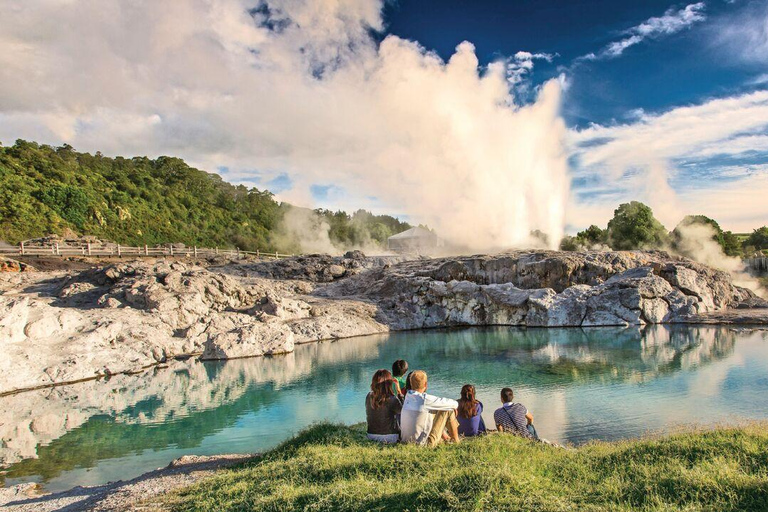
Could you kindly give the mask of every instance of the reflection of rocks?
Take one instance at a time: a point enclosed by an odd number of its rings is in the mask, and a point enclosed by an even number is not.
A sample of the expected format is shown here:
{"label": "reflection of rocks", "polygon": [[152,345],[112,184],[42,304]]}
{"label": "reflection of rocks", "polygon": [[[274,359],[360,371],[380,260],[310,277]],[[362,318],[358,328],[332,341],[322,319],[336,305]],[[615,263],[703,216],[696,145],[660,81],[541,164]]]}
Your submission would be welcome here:
{"label": "reflection of rocks", "polygon": [[117,375],[105,380],[90,381],[59,387],[36,390],[0,398],[0,466],[12,464],[23,459],[36,457],[38,445],[49,443],[83,424],[93,416],[108,415],[123,423],[162,423],[172,418],[176,420],[206,410],[217,408],[240,399],[255,385],[270,384],[276,388],[283,387],[309,375],[318,365],[333,366],[377,357],[380,345],[388,339],[384,336],[372,336],[356,340],[320,343],[299,347],[295,352],[274,358],[260,358],[211,366],[192,360],[171,362],[168,369],[153,369],[138,375]]}
{"label": "reflection of rocks", "polygon": [[[551,373],[564,375],[568,374],[571,378],[588,380],[593,378],[644,381],[679,370],[688,370],[728,356],[733,350],[739,333],[729,329],[706,327],[687,327],[654,325],[639,329],[629,328],[606,333],[604,329],[591,329],[582,331],[582,342],[574,343],[573,338],[568,342],[554,340],[532,352],[532,360],[539,364],[547,365]],[[592,336],[597,340],[593,343]],[[612,341],[606,342],[606,337]]]}

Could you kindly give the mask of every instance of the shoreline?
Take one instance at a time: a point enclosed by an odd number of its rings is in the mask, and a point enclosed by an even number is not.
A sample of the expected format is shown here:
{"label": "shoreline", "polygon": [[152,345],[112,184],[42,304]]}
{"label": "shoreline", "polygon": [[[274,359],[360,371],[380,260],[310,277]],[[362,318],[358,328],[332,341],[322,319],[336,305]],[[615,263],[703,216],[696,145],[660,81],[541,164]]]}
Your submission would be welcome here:
{"label": "shoreline", "polygon": [[[221,454],[213,456],[186,455],[170,462],[168,466],[144,473],[130,480],[121,480],[95,486],[76,486],[68,490],[51,493],[41,492],[39,484],[30,483],[0,488],[0,509],[18,512],[52,512],[60,510],[71,512],[108,510],[113,511],[124,511],[133,510],[138,503],[193,484],[231,466],[256,458],[260,454]],[[153,510],[142,507],[141,510]]]}
{"label": "shoreline", "polygon": [[[540,445],[536,443],[529,444],[520,438],[493,433],[473,439],[466,439],[458,445],[442,445],[435,449],[402,445],[384,446],[365,440],[364,433],[365,424],[341,425],[320,422],[310,426],[266,453],[240,454],[223,454],[211,456],[186,455],[173,460],[165,467],[144,473],[129,480],[120,480],[96,486],[76,486],[68,490],[49,493],[41,492],[39,484],[30,483],[0,488],[0,509],[16,512],[52,512],[63,510],[70,512],[101,511],[168,511],[168,495],[190,488],[204,479],[221,476],[224,470],[258,459],[269,453],[280,451],[287,445],[310,443],[325,445],[311,433],[316,430],[331,429],[342,430],[358,438],[361,445],[374,450],[422,450],[429,453],[453,450],[466,444],[488,439],[516,443],[526,450]],[[556,454],[585,452],[596,448],[613,449],[632,447],[649,443],[673,443],[678,437],[715,435],[734,433],[740,435],[768,428],[768,422],[757,420],[743,420],[727,424],[700,425],[696,424],[680,425],[670,430],[649,431],[640,436],[610,441],[595,439],[580,445],[563,447],[549,446],[545,449]]]}

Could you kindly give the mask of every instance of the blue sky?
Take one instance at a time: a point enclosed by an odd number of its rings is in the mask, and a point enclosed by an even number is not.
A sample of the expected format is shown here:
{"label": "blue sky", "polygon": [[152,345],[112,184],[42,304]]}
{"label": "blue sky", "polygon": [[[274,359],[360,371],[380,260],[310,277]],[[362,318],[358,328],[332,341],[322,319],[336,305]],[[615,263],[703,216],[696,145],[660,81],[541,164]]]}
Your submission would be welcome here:
{"label": "blue sky", "polygon": [[689,103],[697,103],[710,97],[728,95],[755,88],[750,82],[768,71],[765,62],[746,62],[728,55],[728,51],[713,43],[714,25],[740,13],[757,9],[761,2],[719,1],[702,2],[702,20],[673,34],[648,39],[628,49],[618,58],[579,63],[578,59],[624,37],[625,32],[651,18],[663,16],[667,10],[677,11],[697,2],[675,3],[667,0],[523,1],[402,0],[389,3],[385,11],[386,32],[417,41],[447,59],[461,41],[468,40],[475,45],[481,65],[523,50],[557,55],[552,62],[538,61],[531,77],[533,84],[539,84],[566,69],[572,84],[565,99],[564,114],[569,126],[626,121],[637,109],[659,111]]}
{"label": "blue sky", "polygon": [[465,243],[512,245],[524,241],[531,229],[542,229],[554,237],[595,224],[604,225],[620,202],[642,200],[671,228],[686,214],[707,213],[728,229],[744,233],[768,222],[768,0],[638,1],[595,0],[180,0],[176,2],[0,0],[0,140],[7,145],[19,137],[109,155],[175,155],[233,182],[272,190],[278,198],[298,205],[393,214],[436,227],[444,236]]}

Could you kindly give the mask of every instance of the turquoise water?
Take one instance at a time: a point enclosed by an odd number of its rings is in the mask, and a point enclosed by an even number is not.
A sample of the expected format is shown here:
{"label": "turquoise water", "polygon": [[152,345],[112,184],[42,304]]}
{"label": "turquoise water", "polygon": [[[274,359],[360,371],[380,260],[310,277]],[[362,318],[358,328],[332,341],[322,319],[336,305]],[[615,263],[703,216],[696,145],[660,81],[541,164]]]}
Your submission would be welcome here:
{"label": "turquoise water", "polygon": [[50,491],[129,478],[165,465],[183,454],[251,453],[267,450],[313,422],[324,420],[348,423],[364,421],[364,398],[373,372],[400,357],[428,372],[430,393],[456,398],[463,383],[475,384],[487,411],[486,422],[491,425],[500,387],[513,386],[518,399],[534,413],[539,434],[551,440],[579,444],[589,440],[626,438],[689,424],[709,424],[768,418],[768,331],[742,328],[657,326],[644,329],[519,329],[503,328],[395,333],[300,346],[290,355],[212,363],[180,362],[139,375],[123,376],[0,398],[2,445],[0,455],[5,462],[4,485],[38,480]]}

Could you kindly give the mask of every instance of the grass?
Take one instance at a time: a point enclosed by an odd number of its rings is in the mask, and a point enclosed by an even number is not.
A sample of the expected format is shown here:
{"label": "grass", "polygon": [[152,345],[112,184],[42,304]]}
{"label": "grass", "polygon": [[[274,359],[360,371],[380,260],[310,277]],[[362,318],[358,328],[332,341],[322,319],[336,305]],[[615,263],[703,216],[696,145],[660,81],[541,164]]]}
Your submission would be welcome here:
{"label": "grass", "polygon": [[317,511],[400,510],[423,511],[464,510],[489,511],[515,510],[546,511],[768,511],[768,424],[753,424],[742,427],[680,433],[666,437],[608,443],[593,443],[574,449],[560,449],[506,435],[492,435],[434,449],[412,446],[380,446],[365,440],[364,427],[321,424],[307,430],[262,457],[164,498],[164,505],[174,511],[239,511],[250,510],[287,511],[296,510]]}

